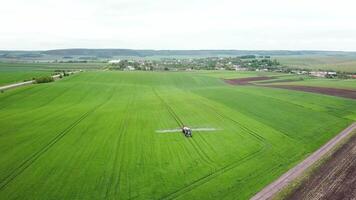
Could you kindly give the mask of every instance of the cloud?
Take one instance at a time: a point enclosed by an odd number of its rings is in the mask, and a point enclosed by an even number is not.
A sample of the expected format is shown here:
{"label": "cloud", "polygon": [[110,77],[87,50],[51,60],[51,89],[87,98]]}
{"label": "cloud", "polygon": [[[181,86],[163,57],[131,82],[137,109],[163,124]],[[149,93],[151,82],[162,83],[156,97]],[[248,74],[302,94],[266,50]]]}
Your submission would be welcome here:
{"label": "cloud", "polygon": [[81,0],[71,1],[67,0],[57,1],[34,0],[30,1],[20,0],[3,1],[0,10],[0,49],[45,49],[82,47],[87,48],[126,48],[149,49],[307,49],[336,50],[356,50],[356,26],[353,25],[356,18],[356,13],[352,11],[356,4],[349,0],[330,1],[312,0],[273,0],[269,1],[255,0],[246,1],[236,0],[215,1],[211,0],[176,0],[172,1],[154,0]]}

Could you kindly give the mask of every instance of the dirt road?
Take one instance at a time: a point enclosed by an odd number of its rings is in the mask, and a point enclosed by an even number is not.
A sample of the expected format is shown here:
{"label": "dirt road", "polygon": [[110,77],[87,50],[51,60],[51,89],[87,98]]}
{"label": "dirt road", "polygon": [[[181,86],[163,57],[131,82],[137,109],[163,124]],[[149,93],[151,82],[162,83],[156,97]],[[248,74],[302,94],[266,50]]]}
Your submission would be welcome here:
{"label": "dirt road", "polygon": [[303,161],[293,168],[288,171],[275,181],[270,184],[250,199],[253,200],[263,200],[270,199],[278,192],[286,186],[292,181],[299,176],[308,168],[323,156],[329,151],[344,138],[348,136],[353,130],[354,129],[356,129],[356,122],[355,122],[345,129],[340,133],[315,152],[308,157]]}
{"label": "dirt road", "polygon": [[[16,83],[3,86],[0,86],[0,91],[2,91],[15,88],[22,86],[29,85],[35,83],[35,81],[33,80],[29,80],[31,81],[27,81]],[[60,78],[60,76],[62,75],[58,74],[56,75],[50,76],[56,80]],[[73,72],[69,72],[69,74],[74,74],[79,72],[80,71],[77,71]]]}
{"label": "dirt road", "polygon": [[31,81],[27,81],[13,84],[2,86],[0,86],[0,91],[2,90],[6,90],[22,86],[33,84],[34,82],[32,79]]}

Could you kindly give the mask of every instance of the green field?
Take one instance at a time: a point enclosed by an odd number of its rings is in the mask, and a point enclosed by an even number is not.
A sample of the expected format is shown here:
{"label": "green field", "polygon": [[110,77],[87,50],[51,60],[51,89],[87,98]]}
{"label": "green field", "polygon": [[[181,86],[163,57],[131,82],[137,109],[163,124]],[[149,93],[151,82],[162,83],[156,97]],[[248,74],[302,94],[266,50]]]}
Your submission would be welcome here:
{"label": "green field", "polygon": [[[319,147],[356,119],[356,101],[328,96],[292,91],[251,86],[233,86],[225,84],[219,77],[233,77],[229,72],[222,72],[218,75],[211,72],[93,72],[77,74],[56,82],[46,84],[26,86],[0,94],[0,199],[201,199],[246,199],[250,197]],[[194,128],[215,128],[215,131],[203,132],[195,131],[192,138],[186,138],[182,133],[158,133],[157,130],[178,128],[182,123]],[[251,72],[248,76],[257,76]]]}
{"label": "green field", "polygon": [[347,55],[337,56],[333,55],[333,56],[314,55],[310,55],[306,56],[305,55],[301,56],[280,56],[275,58],[283,65],[284,65],[295,68],[307,69],[316,70],[325,70],[340,71],[347,72],[356,73],[356,56]]}
{"label": "green field", "polygon": [[88,70],[93,69],[99,69],[105,64],[101,63],[22,63],[0,62],[0,86],[32,79],[33,78],[44,76],[48,76],[52,74],[55,70],[59,69],[64,70],[73,70],[84,69]]}
{"label": "green field", "polygon": [[356,90],[356,80],[350,79],[336,79],[316,78],[305,78],[301,81],[297,81],[285,82],[276,83],[274,84],[293,85],[304,85],[308,86],[327,87],[338,88],[347,89],[351,89]]}
{"label": "green field", "polygon": [[21,82],[26,80],[30,80],[33,78],[42,76],[46,76],[51,74],[51,72],[52,71],[39,68],[32,65],[24,64],[21,65],[12,63],[0,63],[0,86],[18,82]]}

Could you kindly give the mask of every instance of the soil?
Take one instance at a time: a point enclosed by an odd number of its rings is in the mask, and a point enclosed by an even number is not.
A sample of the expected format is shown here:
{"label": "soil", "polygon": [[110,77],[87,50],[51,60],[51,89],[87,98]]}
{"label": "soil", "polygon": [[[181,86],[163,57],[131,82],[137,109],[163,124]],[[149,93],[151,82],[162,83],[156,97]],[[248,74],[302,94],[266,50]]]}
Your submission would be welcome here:
{"label": "soil", "polygon": [[273,79],[273,77],[259,76],[261,77],[251,77],[247,78],[231,79],[224,79],[225,82],[232,85],[248,85],[253,84],[249,82],[257,81],[268,80]]}
{"label": "soil", "polygon": [[265,87],[269,87],[285,89],[301,91],[315,93],[328,95],[341,97],[353,99],[356,99],[356,92],[355,90],[345,89],[334,88],[322,87],[307,86],[295,85],[262,85]]}
{"label": "soil", "polygon": [[356,134],[350,140],[339,149],[324,163],[317,169],[315,173],[304,182],[288,197],[285,199],[298,200],[304,199],[313,200],[325,199],[340,200],[347,200],[356,199]]}
{"label": "soil", "polygon": [[[253,200],[264,200],[271,199],[279,192],[293,181],[299,177],[311,166],[325,155],[341,141],[348,136],[353,133],[356,128],[356,122],[345,129],[340,133],[328,142],[297,165],[285,173],[280,177],[276,180],[267,186],[250,199]],[[351,144],[353,145],[353,153],[350,157],[344,158],[348,160],[354,160],[351,162],[355,163],[355,154],[356,148],[354,150],[355,144]],[[348,165],[344,165],[347,167],[342,171],[351,170],[350,173],[355,173],[355,168],[348,168],[347,169]],[[328,178],[328,174],[321,173],[322,178]],[[332,177],[326,187],[330,184],[335,177]],[[354,183],[354,178],[350,178],[351,182]],[[338,187],[343,187],[341,182]],[[346,176],[354,174],[347,173]],[[336,173],[336,178],[340,175]],[[336,163],[340,162],[339,159]],[[305,188],[310,188],[309,186]]]}
{"label": "soil", "polygon": [[273,79],[275,80],[264,81],[260,84],[278,83],[293,82],[302,81],[301,79]]}
{"label": "soil", "polygon": [[[256,81],[275,79],[272,77],[268,77],[262,76],[260,77],[254,77],[235,79],[224,79],[225,82],[229,84],[236,85],[253,85],[265,87],[279,88],[282,89],[294,90],[308,92],[334,96],[347,98],[352,99],[356,99],[356,90],[346,89],[335,88],[323,87],[308,86],[298,85],[279,85],[257,84],[251,82]],[[279,82],[283,82],[282,80]],[[277,79],[276,82],[278,82]]]}

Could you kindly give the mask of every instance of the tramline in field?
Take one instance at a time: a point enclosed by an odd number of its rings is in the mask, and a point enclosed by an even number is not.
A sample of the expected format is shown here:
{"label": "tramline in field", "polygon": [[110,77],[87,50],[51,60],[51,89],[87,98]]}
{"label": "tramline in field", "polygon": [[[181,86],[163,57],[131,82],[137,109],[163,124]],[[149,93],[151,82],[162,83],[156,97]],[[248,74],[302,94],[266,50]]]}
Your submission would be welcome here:
{"label": "tramline in field", "polygon": [[244,200],[249,198],[289,169],[309,153],[317,149],[356,118],[356,100],[302,92],[255,86],[233,86],[225,83],[222,78],[256,77],[255,72],[201,72],[197,73],[87,71],[52,83],[26,86],[0,94],[0,152],[0,195],[2,199],[79,199],[230,199]]}

